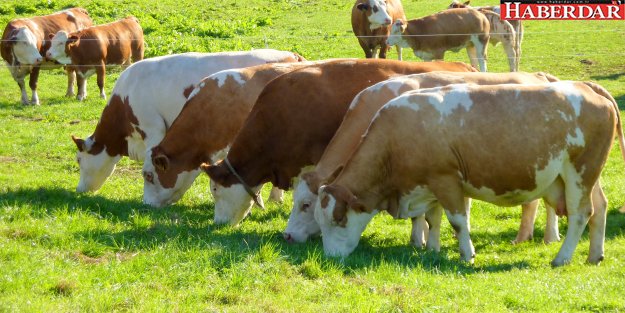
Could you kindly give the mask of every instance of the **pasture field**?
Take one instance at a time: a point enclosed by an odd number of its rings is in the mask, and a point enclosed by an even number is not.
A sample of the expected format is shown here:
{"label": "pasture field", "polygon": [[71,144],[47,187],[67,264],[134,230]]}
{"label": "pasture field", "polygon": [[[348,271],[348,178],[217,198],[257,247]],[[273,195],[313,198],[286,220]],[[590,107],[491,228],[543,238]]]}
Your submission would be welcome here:
{"label": "pasture field", "polygon": [[[471,214],[472,234],[477,256],[473,267],[459,261],[458,245],[447,221],[443,221],[441,253],[419,250],[409,246],[410,223],[381,214],[367,228],[358,248],[345,260],[324,257],[320,237],[305,244],[288,244],[281,238],[290,210],[291,193],[284,204],[269,203],[266,211],[255,210],[238,228],[213,224],[213,206],[206,175],[202,174],[179,203],[159,210],[142,204],[141,164],[124,158],[99,193],[78,195],[75,191],[79,176],[71,134],[85,138],[93,132],[105,102],[99,98],[94,76],[88,82],[89,99],[81,103],[64,97],[66,79],[61,69],[41,73],[39,91],[41,107],[19,105],[19,91],[4,64],[0,69],[0,312],[178,311],[183,312],[484,312],[525,311],[570,312],[576,311],[625,312],[625,216],[617,211],[625,202],[625,165],[616,146],[612,150],[601,180],[609,200],[604,263],[599,266],[587,266],[588,238],[586,231],[570,265],[554,269],[549,265],[561,244],[543,245],[542,238],[545,222],[544,209],[540,209],[533,241],[512,246],[520,220],[520,208],[502,208],[475,201]],[[96,23],[105,23],[130,15],[136,16],[144,27],[147,47],[146,57],[189,51],[225,51],[267,47],[295,51],[311,60],[342,57],[364,57],[350,27],[351,0],[226,0],[214,1],[166,0],[161,1],[5,0],[0,3],[0,24],[5,25],[11,18],[46,14],[72,5],[87,8]],[[608,89],[618,101],[621,108],[625,108],[625,22],[540,21],[527,23],[520,70],[549,72],[563,79],[596,81]],[[404,6],[408,19],[433,13],[448,6],[448,0],[404,0]],[[489,70],[506,71],[507,67],[501,47],[489,47]],[[109,95],[120,70],[108,70],[106,90]],[[464,51],[447,54],[447,60],[469,61]],[[561,218],[560,233],[565,236],[567,221]],[[411,51],[403,50],[407,59],[416,60]],[[270,191],[267,185],[263,191],[265,198]]]}

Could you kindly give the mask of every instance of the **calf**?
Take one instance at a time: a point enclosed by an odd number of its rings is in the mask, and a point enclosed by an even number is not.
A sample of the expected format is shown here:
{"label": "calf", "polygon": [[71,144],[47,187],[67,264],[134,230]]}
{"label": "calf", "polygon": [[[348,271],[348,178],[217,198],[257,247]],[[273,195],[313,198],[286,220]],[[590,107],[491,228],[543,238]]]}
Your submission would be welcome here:
{"label": "calf", "polygon": [[[489,14],[487,16],[491,25],[491,41],[494,45],[498,42],[502,42],[510,63],[511,52],[509,52],[510,46],[508,43],[508,37],[514,37],[513,47],[515,60],[514,61],[514,65],[515,69],[510,71],[518,71],[520,62],[521,52],[521,45],[524,33],[523,25],[521,20],[502,20],[500,16],[500,6],[479,6],[481,7],[473,7],[482,12],[491,11],[497,14],[498,19],[494,16]],[[469,7],[470,0],[462,3],[455,0],[449,5],[449,8],[465,8]],[[507,24],[512,26],[514,32],[514,36],[512,36],[512,32],[509,31]]]}
{"label": "calf", "polygon": [[435,60],[443,60],[445,52],[449,50],[456,52],[466,47],[471,63],[475,68],[479,62],[480,71],[486,72],[486,52],[489,39],[490,24],[486,16],[473,9],[462,8],[464,9],[451,9],[421,18],[407,21],[397,20],[393,25],[387,43],[393,45],[412,48],[416,56],[426,61]]}
{"label": "calf", "polygon": [[[40,69],[50,69],[59,67],[51,62],[44,62],[44,57],[51,44],[45,35],[59,31],[74,31],[91,26],[92,22],[86,10],[79,8],[73,8],[49,15],[29,18],[15,19],[9,22],[5,28],[0,43],[0,54],[7,64],[13,78],[21,89],[21,103],[25,105],[30,104],[40,105],[37,93],[37,83]],[[68,81],[67,94],[73,94],[73,86],[75,79],[75,73],[72,68],[67,68]],[[32,97],[29,103],[24,80],[27,75],[30,75],[29,83],[32,93]]]}
{"label": "calf", "polygon": [[[389,48],[386,42],[389,35],[392,22],[398,19],[406,20],[402,5],[400,0],[357,0],[352,9],[351,23],[353,31],[356,36],[361,47],[365,53],[366,58],[373,58],[378,57],[378,49],[379,51],[379,58],[386,58],[386,53]],[[402,59],[402,51],[400,46],[396,46],[398,59]]]}
{"label": "calf", "polygon": [[132,159],[142,161],[147,150],[158,144],[162,140],[166,130],[174,121],[195,84],[205,77],[219,71],[231,68],[238,68],[274,62],[295,62],[303,59],[298,55],[290,52],[266,49],[247,52],[199,53],[188,53],[152,58],[135,63],[122,72],[113,89],[112,95],[102,114],[93,134],[85,140],[72,137],[78,148],[77,158],[80,168],[80,181],[77,187],[78,192],[97,191],[113,171],[117,162],[124,156],[128,156]]}
{"label": "calf", "polygon": [[284,190],[290,188],[292,179],[299,175],[308,166],[314,165],[318,161],[341,121],[353,97],[364,88],[395,75],[426,72],[436,70],[461,71],[474,71],[467,64],[439,62],[421,63],[394,61],[381,59],[368,59],[364,60],[342,60],[313,65],[279,76],[268,84],[260,94],[250,114],[237,135],[225,159],[217,164],[201,166],[219,186],[215,203],[215,219],[222,221],[227,217],[233,217],[230,222],[235,224],[245,217],[261,185],[267,181]]}
{"label": "calf", "polygon": [[48,34],[53,46],[47,52],[46,57],[75,68],[78,74],[78,92],[77,99],[81,101],[87,97],[86,80],[95,72],[97,76],[97,83],[100,90],[100,97],[106,99],[104,88],[106,65],[119,65],[126,66],[143,59],[144,53],[143,31],[136,18],[128,17],[121,20],[107,24],[94,26],[76,32],[68,33],[64,31],[60,31],[55,34]]}
{"label": "calf", "polygon": [[[390,100],[408,91],[460,83],[471,83],[481,85],[492,85],[508,83],[520,84],[553,82],[559,80],[549,74],[541,73],[508,73],[504,74],[484,73],[468,73],[435,72],[402,76],[383,81],[361,91],[353,100],[340,126],[313,170],[303,175],[294,190],[293,197],[293,206],[284,236],[286,240],[291,241],[304,242],[309,236],[319,233],[320,229],[313,216],[313,206],[317,198],[317,191],[320,185],[330,183],[357,147],[359,142],[377,111]],[[441,212],[439,207],[435,207],[427,218],[430,230],[427,242],[427,247],[438,251],[440,244],[438,238]],[[531,238],[536,206],[532,203],[523,205],[524,217],[516,241],[520,242]],[[423,216],[413,218],[413,230],[411,241],[415,246],[420,247],[424,244],[424,231],[423,226],[427,226],[423,220]],[[559,240],[557,218],[552,210],[548,210],[548,223],[544,241],[550,242]],[[394,218],[406,218],[406,216],[398,216],[395,211]]]}
{"label": "calf", "polygon": [[515,205],[542,198],[561,214],[566,214],[569,222],[566,238],[552,265],[559,266],[570,262],[574,250],[590,217],[590,252],[587,261],[596,265],[602,260],[607,201],[598,183],[600,172],[607,158],[613,139],[617,134],[623,151],[623,137],[617,105],[603,88],[593,83],[573,82],[557,82],[541,85],[518,85],[474,86],[463,84],[408,92],[390,101],[376,114],[365,136],[337,178],[329,185],[320,187],[314,215],[321,228],[324,249],[327,255],[346,256],[356,248],[361,234],[382,203],[391,202],[401,215],[419,214],[435,205],[442,206],[459,239],[461,259],[473,262],[474,250],[469,234],[468,215],[469,197],[504,206]]}
{"label": "calf", "polygon": [[[197,84],[184,105],[182,110],[169,129],[160,143],[147,152],[143,168],[144,184],[144,203],[159,207],[177,201],[191,185],[199,173],[199,167],[204,161],[212,164],[225,156],[229,146],[245,120],[258,96],[268,82],[283,74],[314,63],[308,62],[278,63],[261,65],[239,69],[224,70],[205,78]],[[227,222],[216,218],[217,223]],[[210,191],[217,192],[214,186]]]}

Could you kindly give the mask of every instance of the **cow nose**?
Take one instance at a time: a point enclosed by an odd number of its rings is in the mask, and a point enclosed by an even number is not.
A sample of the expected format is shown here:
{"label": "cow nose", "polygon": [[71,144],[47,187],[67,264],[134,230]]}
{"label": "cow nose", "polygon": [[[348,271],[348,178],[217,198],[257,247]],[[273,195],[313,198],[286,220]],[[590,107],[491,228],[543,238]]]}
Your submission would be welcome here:
{"label": "cow nose", "polygon": [[290,233],[283,233],[283,235],[284,239],[288,242],[286,243],[294,243],[294,239],[292,237]]}
{"label": "cow nose", "polygon": [[39,57],[35,59],[35,61],[34,65],[38,65],[38,64],[42,63],[43,59],[42,57]]}
{"label": "cow nose", "polygon": [[390,25],[392,21],[392,20],[388,18],[383,22],[385,22],[384,25]]}

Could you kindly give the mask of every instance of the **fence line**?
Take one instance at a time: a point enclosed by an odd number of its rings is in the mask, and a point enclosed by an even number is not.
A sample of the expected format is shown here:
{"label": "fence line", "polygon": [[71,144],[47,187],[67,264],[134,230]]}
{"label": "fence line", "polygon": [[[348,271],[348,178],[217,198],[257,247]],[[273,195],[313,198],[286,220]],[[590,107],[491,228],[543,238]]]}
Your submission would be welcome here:
{"label": "fence line", "polygon": [[[580,33],[621,33],[625,34],[625,28],[623,29],[611,29],[571,30],[541,31],[524,31],[523,35],[544,34]],[[355,37],[362,38],[367,38],[388,37],[385,35],[379,35],[357,36],[350,34],[343,34],[339,35],[335,34],[325,34],[321,35],[285,35],[278,38],[296,38],[300,39],[323,38],[351,38]],[[247,39],[266,40],[268,39],[267,35],[251,36],[237,36],[228,38],[212,37],[208,36],[200,37],[189,34],[180,36],[176,39],[187,37],[196,38],[194,37],[213,40],[228,40]],[[401,35],[405,37],[425,37],[448,36],[455,36],[478,35],[483,33],[447,33],[443,34],[433,34],[411,35]],[[170,38],[172,37],[158,36],[148,37],[151,39],[157,39]],[[113,39],[111,40],[124,41],[130,41],[141,40],[139,39]],[[508,33],[490,32],[489,35],[504,35]],[[16,42],[8,39],[0,39],[0,42]],[[86,38],[80,40],[99,40],[94,38]]]}

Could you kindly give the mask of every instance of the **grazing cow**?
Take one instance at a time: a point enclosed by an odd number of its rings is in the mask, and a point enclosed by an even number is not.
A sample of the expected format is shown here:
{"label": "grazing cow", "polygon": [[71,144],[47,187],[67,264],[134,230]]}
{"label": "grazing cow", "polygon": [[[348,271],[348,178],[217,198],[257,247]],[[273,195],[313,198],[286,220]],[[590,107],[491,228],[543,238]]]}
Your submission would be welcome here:
{"label": "grazing cow", "polygon": [[117,162],[125,155],[137,160],[143,161],[147,149],[157,145],[162,139],[166,130],[178,115],[190,92],[194,89],[194,85],[203,78],[216,72],[231,68],[238,68],[274,62],[295,62],[303,59],[298,55],[290,52],[266,49],[247,52],[199,53],[188,53],[152,58],[135,63],[122,72],[113,89],[112,95],[104,110],[93,134],[85,140],[72,137],[78,148],[77,158],[80,168],[80,181],[77,187],[77,192],[97,191],[113,171]]}
{"label": "grazing cow", "polygon": [[[357,0],[352,9],[351,23],[353,31],[356,36],[361,47],[365,53],[366,58],[377,58],[379,49],[379,58],[386,58],[386,54],[389,48],[386,41],[389,35],[392,22],[398,19],[406,20],[403,8],[400,0]],[[396,46],[398,59],[402,60],[402,51],[400,46]]]}
{"label": "grazing cow", "polygon": [[292,179],[299,175],[307,166],[313,165],[318,161],[341,121],[353,97],[364,88],[395,75],[426,72],[436,70],[461,71],[475,71],[467,64],[439,62],[425,63],[404,62],[380,59],[366,59],[364,60],[342,60],[313,65],[279,76],[268,84],[259,96],[248,118],[234,140],[226,157],[223,161],[213,165],[201,165],[214,182],[220,185],[216,193],[220,196],[215,200],[215,219],[222,221],[227,217],[233,217],[230,223],[235,224],[245,217],[260,186],[264,183],[269,182],[283,190],[290,188]]}
{"label": "grazing cow", "polygon": [[346,256],[354,250],[363,231],[382,203],[391,202],[401,216],[419,214],[435,205],[442,206],[459,239],[461,260],[473,262],[474,250],[469,234],[468,198],[483,200],[500,206],[511,206],[542,198],[561,215],[568,215],[568,228],[566,238],[552,265],[559,266],[569,263],[575,248],[590,217],[590,251],[587,262],[597,265],[603,258],[607,200],[597,182],[615,136],[618,135],[623,154],[624,143],[618,107],[606,90],[594,83],[574,82],[557,82],[541,85],[510,85],[482,86],[461,84],[408,92],[390,101],[376,114],[360,144],[333,183],[320,187],[314,215],[320,226],[325,254],[335,256]]}
{"label": "grazing cow", "polygon": [[[465,73],[433,72],[396,77],[376,84],[362,91],[355,97],[340,126],[313,170],[302,175],[301,179],[294,189],[293,198],[293,207],[284,236],[287,241],[304,242],[309,236],[319,233],[320,229],[313,216],[314,204],[317,198],[317,191],[320,186],[331,182],[340,169],[347,161],[360,142],[376,112],[385,104],[392,99],[408,91],[460,83],[471,83],[481,85],[492,85],[508,83],[525,84],[554,82],[559,80],[549,74],[541,73],[532,74],[528,73]],[[426,247],[437,251],[440,246],[438,235],[439,231],[441,213],[440,208],[436,207],[426,218],[430,229]],[[533,233],[533,225],[537,207],[532,203],[523,206],[524,218],[516,241],[520,242],[531,238]],[[425,243],[425,236],[423,226],[427,227],[422,216],[413,218],[413,230],[410,243],[421,248]],[[557,218],[552,210],[548,210],[548,223],[544,241],[550,242],[559,240],[557,224]],[[394,212],[393,217],[398,218],[407,218]]]}
{"label": "grazing cow", "polygon": [[[511,37],[512,32],[508,31],[507,23],[512,26],[514,33],[514,45],[513,43],[515,60],[514,59],[515,71],[518,71],[520,62],[521,50],[521,45],[524,33],[523,25],[521,20],[503,20],[498,15],[499,19],[494,18],[495,16],[489,14],[488,17],[491,24],[490,40],[494,45],[498,42],[502,42],[509,59],[511,54],[507,45],[507,37]],[[492,11],[499,15],[501,14],[499,6],[482,6],[478,7],[472,7],[483,12],[488,11]],[[447,8],[465,8],[469,7],[470,1],[468,1],[461,3],[455,0]]]}
{"label": "grazing cow", "polygon": [[[0,42],[0,54],[7,64],[13,78],[21,89],[21,103],[25,105],[29,104],[24,79],[30,73],[29,86],[32,92],[31,104],[40,105],[37,93],[37,83],[40,69],[48,69],[59,67],[52,62],[44,62],[43,58],[50,46],[50,42],[46,40],[49,33],[54,33],[61,30],[74,31],[91,26],[92,22],[86,10],[79,8],[74,8],[48,15],[29,18],[15,19],[9,22],[5,29]],[[68,82],[67,94],[73,94],[73,86],[75,79],[75,71],[67,68]]]}
{"label": "grazing cow", "polygon": [[95,26],[71,33],[60,31],[55,34],[48,34],[53,46],[48,50],[46,57],[75,68],[78,74],[78,92],[77,99],[81,101],[87,97],[86,80],[95,72],[97,76],[97,82],[100,92],[100,97],[106,99],[104,88],[106,65],[119,65],[126,66],[143,59],[144,53],[143,31],[136,18],[131,16],[118,21],[102,25]]}
{"label": "grazing cow", "polygon": [[392,25],[390,34],[387,41],[389,45],[395,45],[412,48],[416,56],[426,61],[435,60],[443,60],[445,52],[449,50],[456,52],[466,47],[471,63],[475,68],[479,62],[480,71],[486,72],[486,57],[487,45],[489,40],[490,24],[485,15],[473,9],[465,8],[461,9],[450,9],[428,16],[407,21],[398,20]]}
{"label": "grazing cow", "polygon": [[[258,96],[268,82],[278,76],[296,69],[313,64],[312,62],[299,62],[297,63],[278,63],[261,65],[239,69],[223,70],[203,79],[191,93],[178,116],[166,133],[161,142],[147,153],[143,168],[144,184],[144,203],[159,207],[176,201],[181,198],[200,172],[199,166],[204,162],[213,163],[222,159],[226,155],[228,147],[243,124]],[[216,219],[218,223],[228,222]],[[211,191],[216,191],[213,187]]]}

